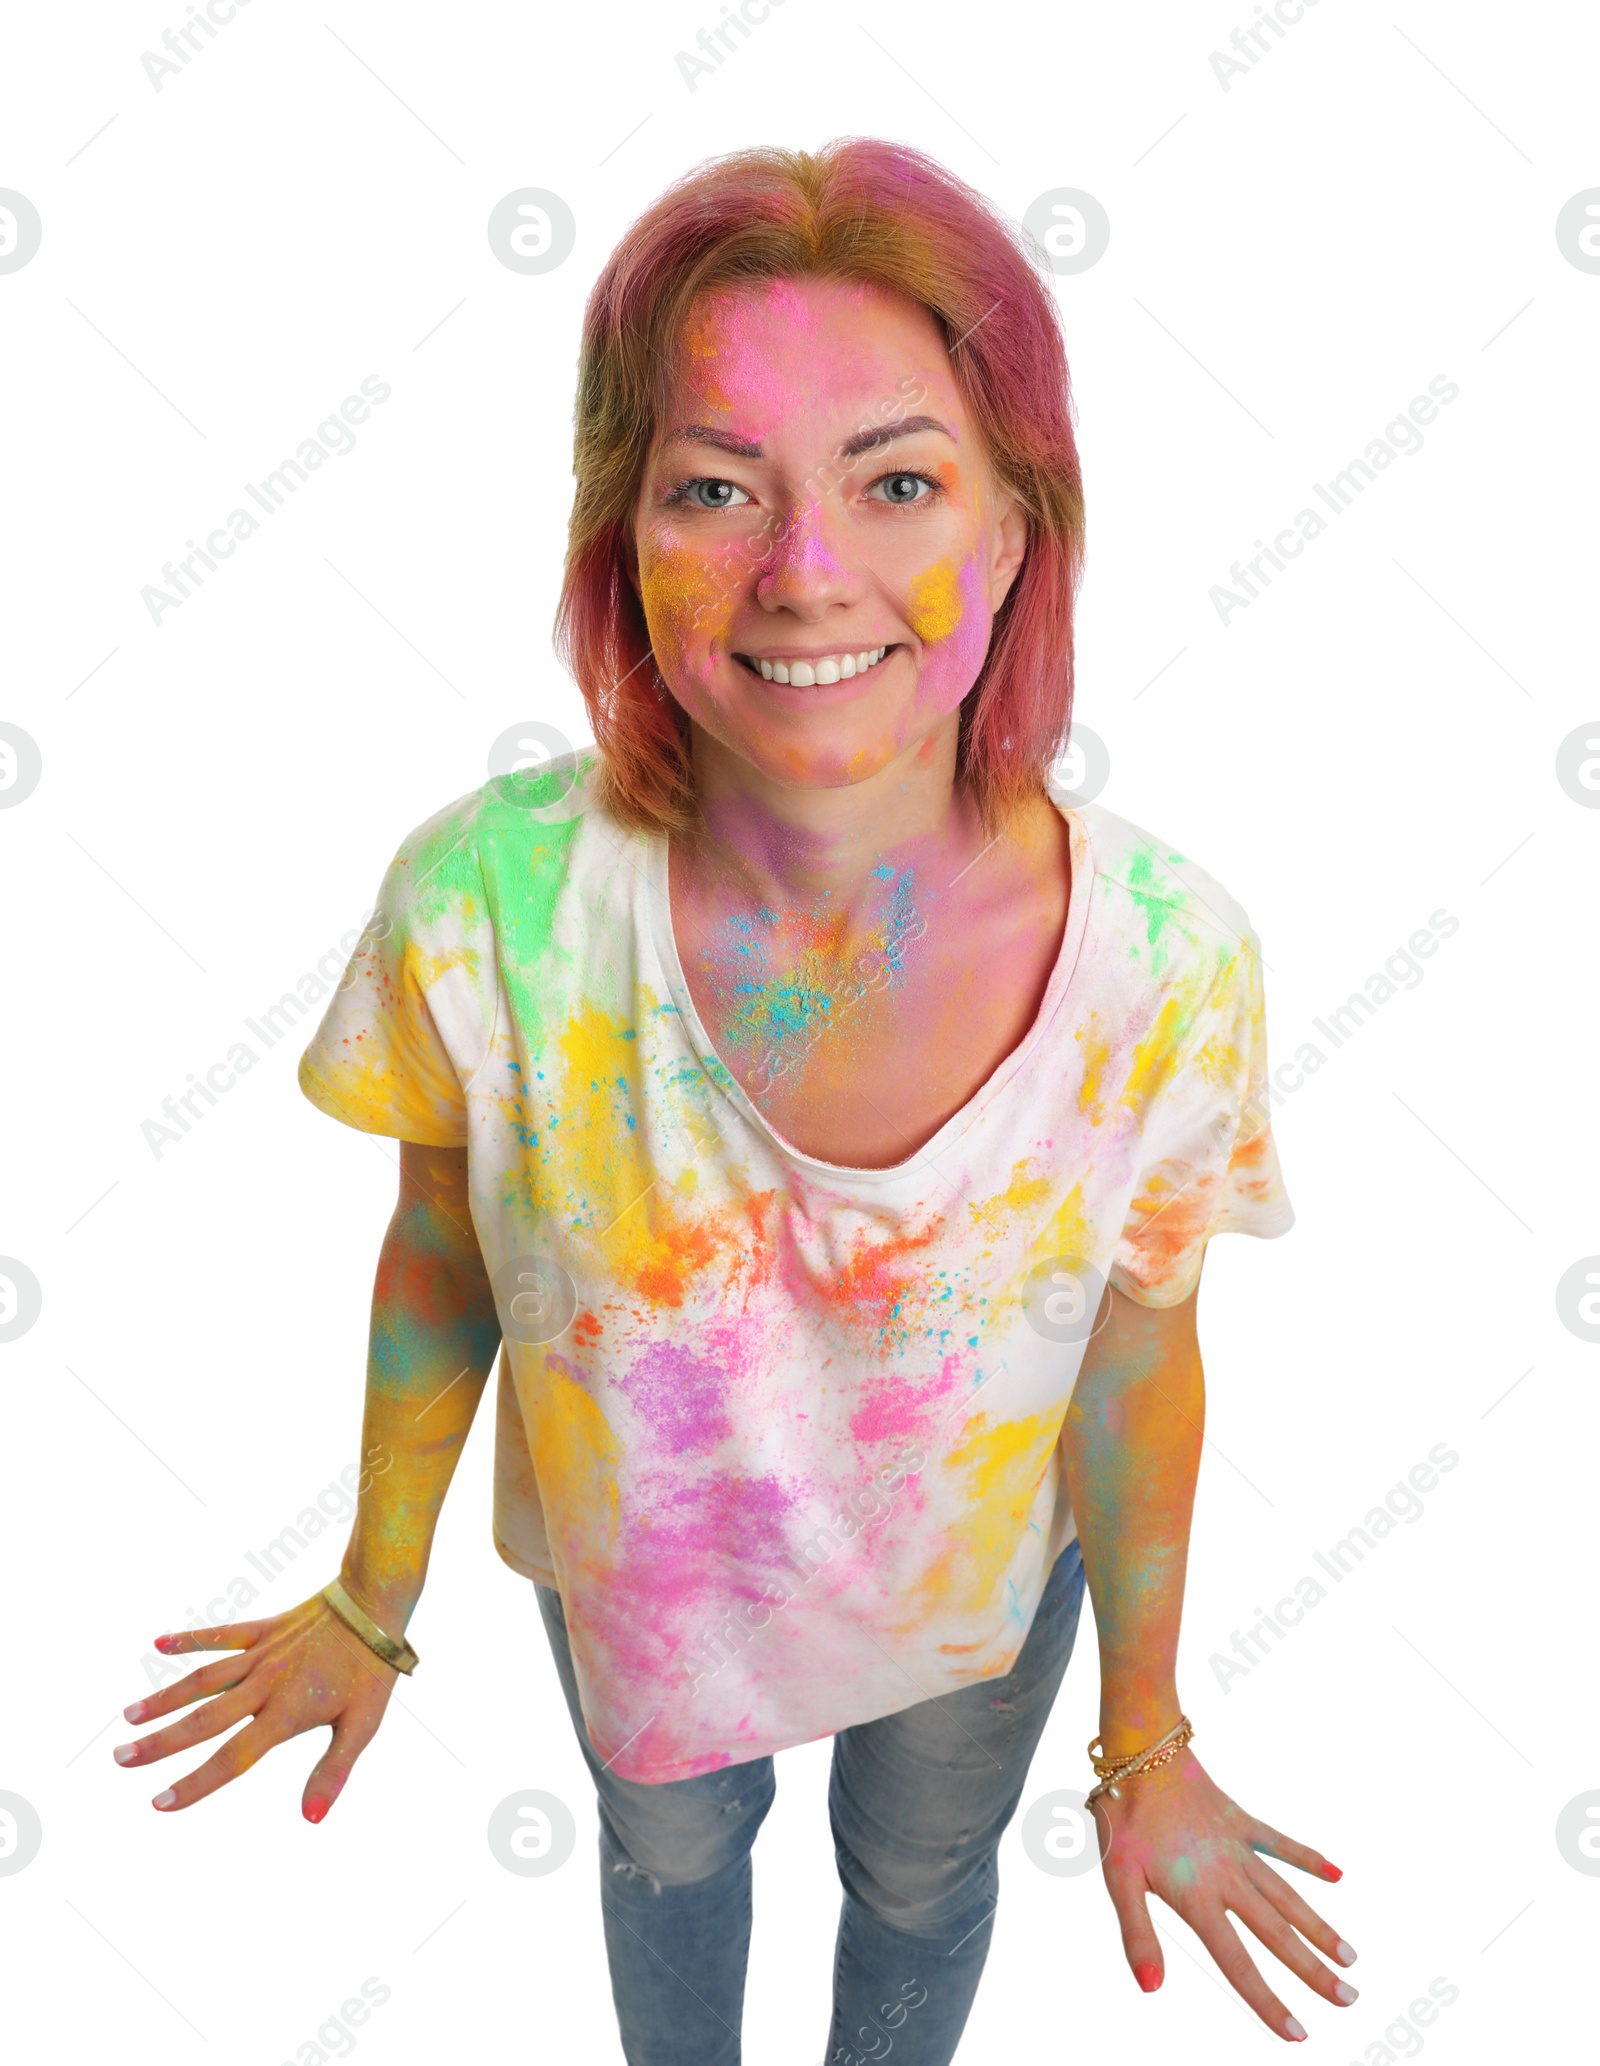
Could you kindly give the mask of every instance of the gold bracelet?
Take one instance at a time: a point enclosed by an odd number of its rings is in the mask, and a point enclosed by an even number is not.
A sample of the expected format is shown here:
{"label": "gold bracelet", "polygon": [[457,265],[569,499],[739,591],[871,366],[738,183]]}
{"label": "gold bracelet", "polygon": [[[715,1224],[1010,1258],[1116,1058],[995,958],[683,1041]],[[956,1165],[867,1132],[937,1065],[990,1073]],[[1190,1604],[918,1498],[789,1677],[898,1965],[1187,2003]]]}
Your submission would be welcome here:
{"label": "gold bracelet", "polygon": [[1159,1769],[1177,1756],[1193,1737],[1193,1725],[1186,1716],[1181,1715],[1178,1724],[1156,1743],[1143,1750],[1117,1758],[1109,1758],[1097,1753],[1097,1746],[1103,1746],[1100,1735],[1090,1740],[1088,1752],[1098,1783],[1086,1798],[1085,1805],[1090,1806],[1104,1794],[1120,1799],[1120,1782],[1131,1777]]}
{"label": "gold bracelet", "polygon": [[382,1660],[401,1673],[411,1674],[420,1660],[413,1647],[390,1636],[353,1600],[338,1578],[324,1588],[320,1596],[338,1617]]}

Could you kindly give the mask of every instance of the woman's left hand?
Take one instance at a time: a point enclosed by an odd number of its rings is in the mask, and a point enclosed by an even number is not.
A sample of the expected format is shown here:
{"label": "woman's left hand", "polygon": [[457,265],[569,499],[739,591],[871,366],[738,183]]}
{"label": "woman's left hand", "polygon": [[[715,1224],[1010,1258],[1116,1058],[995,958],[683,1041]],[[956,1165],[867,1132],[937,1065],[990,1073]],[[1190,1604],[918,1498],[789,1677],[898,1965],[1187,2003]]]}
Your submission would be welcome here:
{"label": "woman's left hand", "polygon": [[1256,1820],[1219,1790],[1187,1748],[1167,1766],[1122,1782],[1119,1799],[1103,1793],[1092,1810],[1100,1822],[1104,1877],[1118,1917],[1128,1963],[1145,1992],[1160,1986],[1164,1973],[1161,1947],[1147,1911],[1146,1894],[1158,1894],[1195,1931],[1233,1987],[1275,2034],[1297,2042],[1308,2034],[1264,1979],[1228,1917],[1230,1912],[1307,1985],[1335,2005],[1348,2006],[1357,1993],[1308,1948],[1343,1966],[1354,1962],[1355,1952],[1264,1859],[1269,1856],[1330,1881],[1343,1876],[1321,1854]]}

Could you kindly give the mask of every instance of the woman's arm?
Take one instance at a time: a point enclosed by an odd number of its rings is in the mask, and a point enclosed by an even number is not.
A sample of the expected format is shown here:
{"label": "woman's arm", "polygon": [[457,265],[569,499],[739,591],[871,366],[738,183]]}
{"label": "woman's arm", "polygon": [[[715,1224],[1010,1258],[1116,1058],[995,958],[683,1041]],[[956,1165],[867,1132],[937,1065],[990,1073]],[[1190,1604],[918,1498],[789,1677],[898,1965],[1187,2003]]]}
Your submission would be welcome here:
{"label": "woman's arm", "polygon": [[[1104,1754],[1115,1758],[1152,1745],[1176,1725],[1180,1715],[1175,1673],[1190,1526],[1203,1434],[1204,1380],[1195,1326],[1196,1294],[1174,1308],[1150,1309],[1108,1288],[1097,1332],[1088,1346],[1062,1433],[1069,1483],[1099,1640],[1102,1681],[1100,1715]],[[1127,1961],[1146,1992],[1162,1984],[1162,1952],[1146,1908],[1146,1893],[1156,1892],[1191,1925],[1235,1988],[1277,2034],[1297,2040],[1305,2031],[1265,1982],[1228,1919],[1229,1910],[1315,1991],[1341,2006],[1357,1997],[1307,1946],[1347,1966],[1355,1953],[1263,1859],[1268,1855],[1330,1880],[1341,1876],[1319,1853],[1263,1825],[1221,1793],[1187,1748],[1162,1769],[1125,1781],[1119,1798],[1097,1801],[1107,1884],[1119,1918]]]}
{"label": "woman's arm", "polygon": [[1145,1307],[1110,1288],[1097,1332],[1088,1345],[1063,1430],[1070,1489],[1096,1621],[1101,1661],[1100,1721],[1104,1755],[1115,1758],[1156,1742],[1180,1719],[1175,1673],[1190,1526],[1202,1441],[1205,1387],[1195,1328],[1196,1296],[1166,1310]]}
{"label": "woman's arm", "polygon": [[[340,1575],[348,1591],[389,1634],[402,1637],[425,1579],[435,1527],[501,1335],[468,1204],[465,1150],[401,1144],[399,1198],[381,1247],[373,1292],[359,1505]],[[320,1724],[333,1727],[333,1738],[307,1782],[301,1805],[308,1820],[321,1821],[381,1721],[396,1675],[316,1595],[276,1617],[156,1638],[166,1654],[221,1650],[246,1653],[217,1660],[126,1710],[128,1721],[141,1723],[204,1701],[183,1719],[115,1752],[119,1763],[146,1765],[216,1736],[248,1716],[254,1718],[205,1763],[156,1796],[155,1806],[184,1808],[234,1779],[274,1745]]]}
{"label": "woman's arm", "polygon": [[402,1142],[399,1199],[380,1251],[373,1293],[362,1450],[372,1482],[361,1497],[340,1576],[353,1597],[391,1634],[402,1636],[423,1587],[437,1520],[501,1340],[492,1292],[470,1216],[466,1148],[432,1148]]}

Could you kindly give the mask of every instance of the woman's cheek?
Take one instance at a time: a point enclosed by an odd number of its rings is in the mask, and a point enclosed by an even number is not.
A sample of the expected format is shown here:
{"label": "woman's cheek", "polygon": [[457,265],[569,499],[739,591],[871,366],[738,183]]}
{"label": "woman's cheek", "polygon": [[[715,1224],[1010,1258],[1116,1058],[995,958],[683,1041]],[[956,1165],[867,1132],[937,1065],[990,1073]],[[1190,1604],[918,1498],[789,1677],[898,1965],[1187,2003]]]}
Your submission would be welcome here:
{"label": "woman's cheek", "polygon": [[987,649],[992,623],[975,553],[959,565],[949,558],[938,560],[915,577],[907,596],[906,619],[923,647],[917,687],[918,702],[925,707],[931,703],[944,715],[958,706],[978,677]]}
{"label": "woman's cheek", "polygon": [[670,688],[691,682],[709,688],[712,674],[711,648],[726,635],[734,603],[723,571],[707,555],[680,544],[663,542],[641,562],[641,597],[657,665]]}

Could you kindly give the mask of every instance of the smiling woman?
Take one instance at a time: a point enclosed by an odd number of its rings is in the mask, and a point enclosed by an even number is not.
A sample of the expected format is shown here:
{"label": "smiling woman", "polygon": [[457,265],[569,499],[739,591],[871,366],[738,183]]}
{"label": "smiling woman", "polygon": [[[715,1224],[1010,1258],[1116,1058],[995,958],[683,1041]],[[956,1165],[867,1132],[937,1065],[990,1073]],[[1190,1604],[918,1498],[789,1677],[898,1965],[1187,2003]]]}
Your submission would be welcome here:
{"label": "smiling woman", "polygon": [[[967,685],[981,688],[960,722],[959,767],[987,821],[1037,789],[1071,714],[1073,607],[1082,566],[1084,510],[1067,372],[1053,300],[1007,223],[930,160],[891,145],[863,139],[815,155],[751,151],[712,164],[671,190],[626,233],[590,296],[580,365],[573,516],[559,628],[563,650],[591,708],[608,804],[625,822],[665,829],[695,816],[687,714],[644,667],[654,631],[637,580],[640,482],[667,457],[674,429],[713,431],[721,451],[767,445],[768,469],[801,459],[788,507],[757,499],[720,540],[671,540],[687,555],[685,613],[707,631],[753,551],[807,549],[807,529],[868,452],[929,473],[928,493],[947,490],[936,469],[960,466],[966,479],[948,483],[959,505],[980,463],[1028,528],[1028,554]],[[935,621],[955,630],[955,566],[934,577]],[[893,309],[903,356],[851,321]],[[821,429],[816,373],[827,365],[833,421]],[[915,412],[917,452],[900,446],[895,419]],[[828,289],[814,313],[798,289]]]}
{"label": "smiling woman", "polygon": [[[783,281],[710,295],[690,332],[692,354],[646,474],[633,538],[642,606],[661,671],[684,715],[745,761],[785,784],[852,786],[880,773],[930,722],[957,712],[981,669],[996,615],[1023,557],[1027,522],[1012,497],[997,489],[929,311],[868,282]],[[939,408],[838,439],[837,429],[907,378]],[[806,488],[817,451],[834,450],[841,470],[827,488]],[[713,406],[721,424],[673,420]],[[716,365],[715,397],[697,379],[706,361]],[[752,695],[741,674],[772,684],[770,693]],[[841,369],[838,380],[816,378],[819,363]],[[793,607],[801,596],[826,606],[806,612]],[[842,471],[870,453],[873,466]]]}
{"label": "smiling woman", "polygon": [[208,1704],[119,1754],[138,1765],[255,1718],[155,1804],[187,1808],[289,1734],[332,1724],[303,1812],[320,1821],[381,1718],[455,1463],[500,1345],[495,1528],[501,1556],[529,1580],[599,1803],[604,1927],[623,2050],[633,2066],[734,2066],[751,1924],[751,1852],[785,1747],[832,1737],[831,1828],[843,1891],[827,2057],[946,2066],[962,2037],[994,1926],[997,1857],[1091,1592],[1102,1667],[1095,1815],[1128,1966],[1147,1992],[1163,1978],[1148,1896],[1168,1900],[1275,2034],[1306,2035],[1242,1947],[1229,1913],[1325,2001],[1355,1999],[1328,1964],[1355,1956],[1265,1858],[1337,1879],[1336,1867],[1234,1804],[1197,1763],[1176,1690],[1176,1656],[1204,1407],[1194,1305],[1208,1240],[1224,1230],[1274,1236],[1292,1221],[1270,1130],[1260,951],[1244,911],[1170,844],[1050,783],[1069,712],[1083,506],[1056,308],[1020,239],[979,197],[917,153],[858,140],[816,154],[752,151],[702,167],[628,231],[585,313],[562,643],[593,716],[596,748],[458,798],[403,841],[347,975],[300,1067],[306,1095],[344,1123],[401,1139],[401,1187],[374,1288],[364,1439],[395,1459],[363,1492],[337,1588],[273,1619],[173,1638],[175,1649],[239,1648],[130,1716]]}

